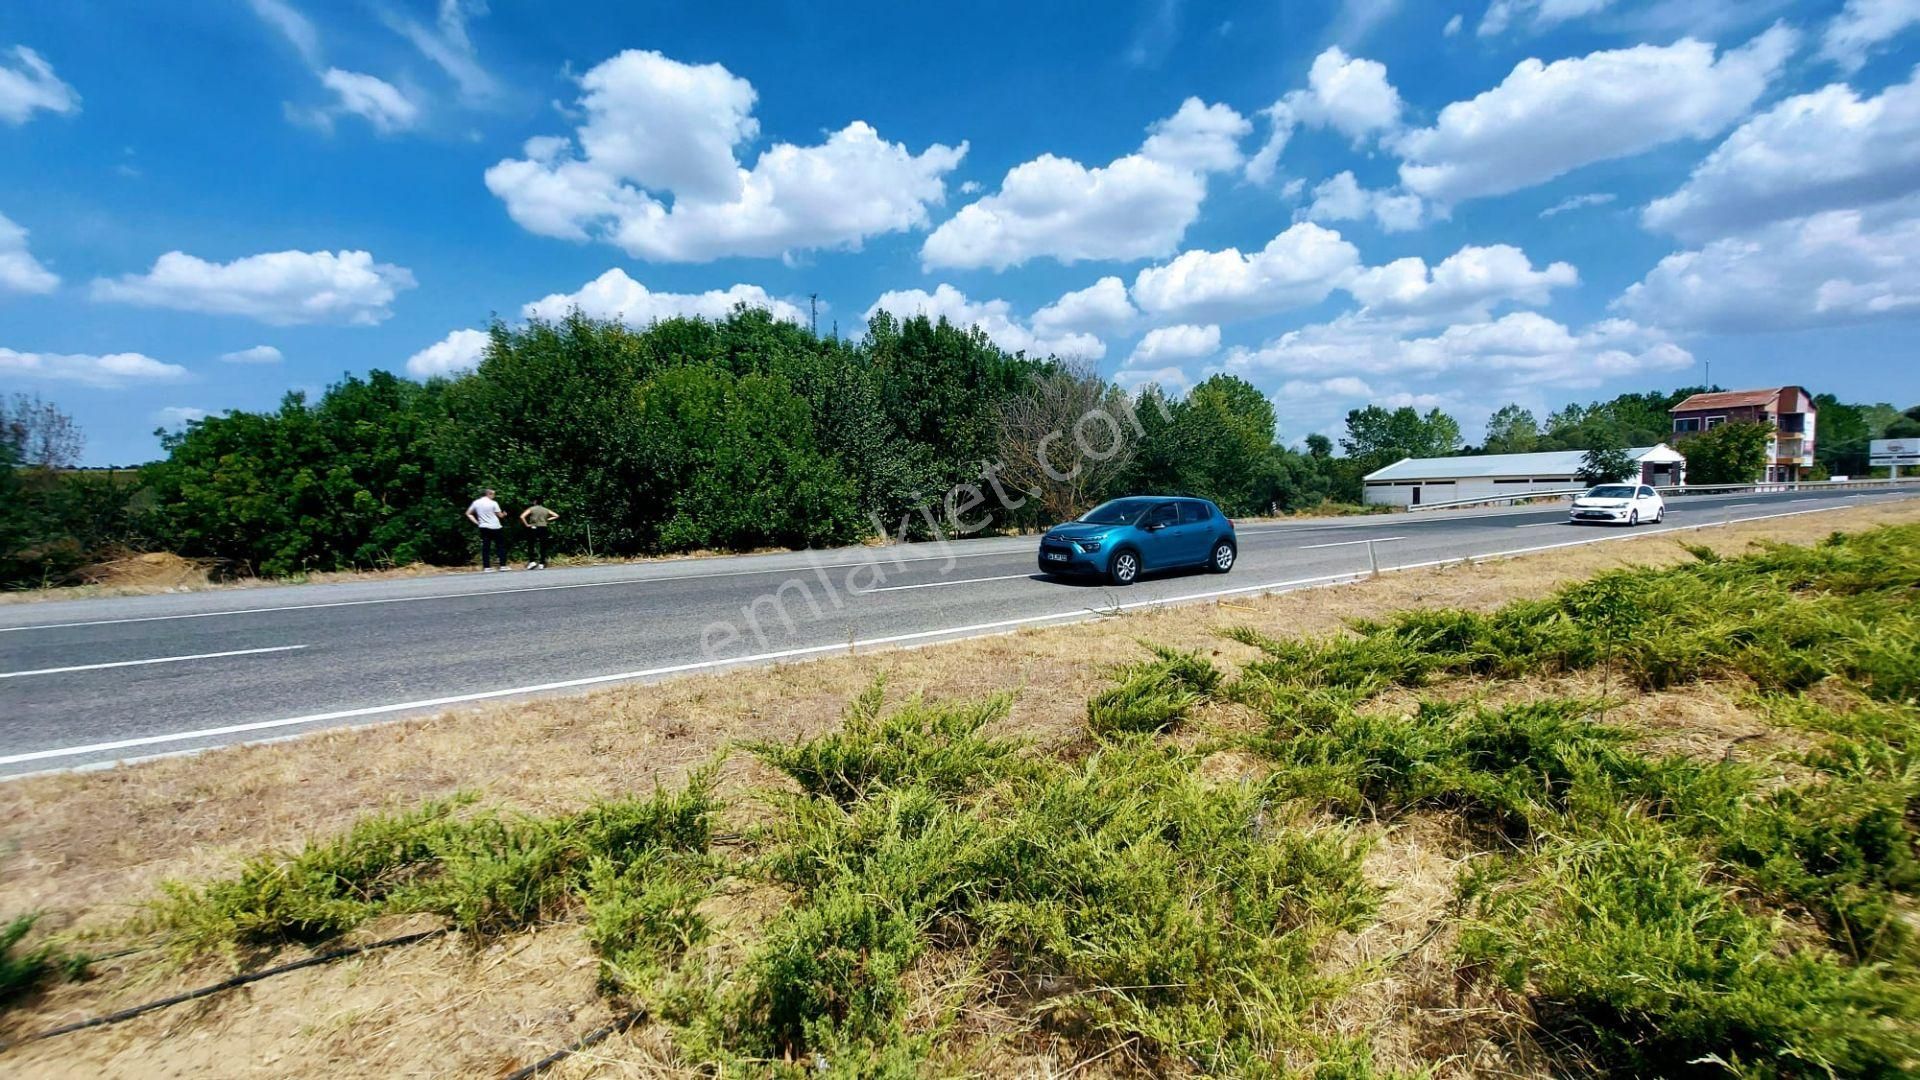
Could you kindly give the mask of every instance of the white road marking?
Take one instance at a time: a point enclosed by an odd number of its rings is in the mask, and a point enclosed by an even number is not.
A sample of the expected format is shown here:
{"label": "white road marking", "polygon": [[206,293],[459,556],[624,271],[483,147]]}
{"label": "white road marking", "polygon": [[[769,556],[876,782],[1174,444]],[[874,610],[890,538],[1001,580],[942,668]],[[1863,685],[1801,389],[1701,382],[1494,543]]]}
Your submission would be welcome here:
{"label": "white road marking", "polygon": [[[650,669],[579,678],[555,682],[338,711],[0,756],[0,766],[70,757],[346,719],[422,710],[466,703],[635,680],[689,672],[915,642],[947,636],[982,636],[1042,623],[1092,619],[1113,612],[1164,606],[1226,596],[1363,580],[1365,574],[1343,573],[1117,604],[1100,610],[1081,609],[969,625],[781,650],[744,657],[693,662]],[[1716,522],[1703,526],[1674,525],[1467,556],[1452,557],[1382,568],[1385,573],[1507,558],[1546,551],[1722,525]],[[1748,522],[1827,512],[1845,508],[1844,504],[1742,518]],[[0,778],[0,782],[21,778],[25,773]]]}
{"label": "white road marking", "polygon": [[855,591],[856,596],[884,592],[970,584],[1033,577],[1032,573],[1017,574],[948,581],[940,581],[881,587]]}
{"label": "white road marking", "polygon": [[154,658],[79,665],[23,671],[0,673],[0,679],[4,679],[124,667],[148,665],[290,651],[309,647],[304,644]]}
{"label": "white road marking", "polygon": [[1351,546],[1360,544],[1404,540],[1406,536],[1390,536],[1358,540],[1301,546],[1300,550],[1307,550],[1345,546]]}
{"label": "white road marking", "polygon": [[1531,528],[1553,526],[1566,524],[1565,520],[1554,520],[1556,521],[1541,522],[1517,525],[1514,528],[1524,529]]}
{"label": "white road marking", "polygon": [[1744,503],[1742,504],[1724,504],[1719,507],[1722,509],[1751,508],[1762,504],[1756,503]]}

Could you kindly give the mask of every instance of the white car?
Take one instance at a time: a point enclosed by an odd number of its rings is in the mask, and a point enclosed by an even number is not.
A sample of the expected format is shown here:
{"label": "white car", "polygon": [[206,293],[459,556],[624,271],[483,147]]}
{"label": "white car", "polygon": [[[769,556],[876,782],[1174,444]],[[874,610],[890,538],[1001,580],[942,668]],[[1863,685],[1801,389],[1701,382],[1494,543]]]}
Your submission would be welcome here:
{"label": "white car", "polygon": [[1665,507],[1662,497],[1651,486],[1626,484],[1597,485],[1573,500],[1569,520],[1574,523],[1600,522],[1605,523],[1624,523],[1632,527],[1644,521],[1657,523],[1663,520]]}

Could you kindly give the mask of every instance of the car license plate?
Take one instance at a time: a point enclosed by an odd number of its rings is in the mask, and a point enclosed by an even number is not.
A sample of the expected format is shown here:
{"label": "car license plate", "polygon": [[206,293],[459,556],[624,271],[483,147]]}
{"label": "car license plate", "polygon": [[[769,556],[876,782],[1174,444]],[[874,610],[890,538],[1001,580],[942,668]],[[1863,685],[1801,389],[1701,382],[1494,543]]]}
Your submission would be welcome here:
{"label": "car license plate", "polygon": [[1064,553],[1048,552],[1045,556],[1048,560],[1055,561],[1069,561],[1069,556]]}

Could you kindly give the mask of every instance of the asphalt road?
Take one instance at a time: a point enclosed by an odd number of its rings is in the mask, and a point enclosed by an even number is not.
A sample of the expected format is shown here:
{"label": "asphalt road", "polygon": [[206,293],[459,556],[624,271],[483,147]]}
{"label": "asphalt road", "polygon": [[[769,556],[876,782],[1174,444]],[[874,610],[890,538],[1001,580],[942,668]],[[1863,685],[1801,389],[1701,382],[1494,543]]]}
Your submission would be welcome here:
{"label": "asphalt road", "polygon": [[[1563,506],[1253,524],[1240,528],[1240,562],[1227,577],[1197,572],[1146,577],[1128,589],[1036,577],[1034,537],[526,572],[37,603],[0,606],[0,778],[383,720],[458,704],[865,648],[905,645],[1093,617],[1102,611],[1324,584],[1368,571],[1370,539],[1381,569],[1622,538],[1625,528],[1567,525]],[[1920,496],[1920,492],[1836,492],[1692,496],[1670,504],[1667,524],[1633,529],[1634,535]]]}

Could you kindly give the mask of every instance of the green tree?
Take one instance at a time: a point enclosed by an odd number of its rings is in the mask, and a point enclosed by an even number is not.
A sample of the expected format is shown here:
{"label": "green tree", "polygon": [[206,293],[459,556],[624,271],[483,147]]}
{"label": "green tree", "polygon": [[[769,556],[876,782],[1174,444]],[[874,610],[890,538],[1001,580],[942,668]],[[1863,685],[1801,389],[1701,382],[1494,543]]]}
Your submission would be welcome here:
{"label": "green tree", "polygon": [[1253,385],[1237,376],[1218,374],[1203,381],[1188,394],[1180,422],[1184,430],[1181,442],[1189,457],[1182,471],[1182,492],[1212,499],[1231,515],[1265,513],[1274,496],[1275,482],[1271,470],[1276,418],[1271,401]]}
{"label": "green tree", "polygon": [[142,477],[154,505],[152,530],[163,544],[184,555],[217,558],[250,572],[267,574],[463,559],[466,535],[458,520],[459,509],[435,470],[436,440],[444,429],[444,383],[420,384],[376,371],[366,379],[348,378],[328,389],[314,406],[300,393],[288,394],[274,413],[231,412],[160,434],[167,458],[144,468]]}
{"label": "green tree", "polygon": [[1869,473],[1870,444],[1897,414],[1891,405],[1884,403],[1869,405],[1843,403],[1830,393],[1815,396],[1817,415],[1816,460],[1831,475],[1863,476]]}
{"label": "green tree", "polygon": [[1436,408],[1423,415],[1406,406],[1389,411],[1377,405],[1349,411],[1346,422],[1348,434],[1342,441],[1342,447],[1364,474],[1405,457],[1433,457],[1454,454],[1462,445],[1458,422]]}
{"label": "green tree", "polygon": [[1639,447],[1672,440],[1670,409],[1689,396],[1709,388],[1685,387],[1670,391],[1653,391],[1623,394],[1609,400],[1584,404],[1572,403],[1551,414],[1535,448],[1539,450],[1583,450],[1598,446]]}
{"label": "green tree", "polygon": [[1540,438],[1539,425],[1532,412],[1516,404],[1509,404],[1497,410],[1488,418],[1484,451],[1489,454],[1527,453],[1535,450]]}
{"label": "green tree", "polygon": [[34,567],[27,551],[30,523],[29,510],[22,500],[18,450],[10,439],[0,438],[0,584],[10,584],[31,579]]}
{"label": "green tree", "polygon": [[1903,411],[1901,415],[1886,426],[1882,438],[1905,439],[1920,438],[1920,404]]}
{"label": "green tree", "polygon": [[1635,461],[1626,450],[1617,448],[1597,448],[1587,451],[1575,476],[1584,484],[1590,485],[1617,482],[1635,474]]}
{"label": "green tree", "polygon": [[1766,448],[1772,434],[1771,426],[1763,423],[1740,421],[1724,423],[1686,438],[1679,448],[1686,458],[1687,479],[1690,484],[1705,485],[1750,483],[1759,480],[1764,473]]}
{"label": "green tree", "polygon": [[807,404],[780,375],[735,375],[711,367],[689,366],[665,369],[638,387],[636,438],[646,482],[643,495],[660,508],[655,544],[666,551],[705,548],[738,550],[771,545],[799,547],[850,542],[863,530],[857,486],[815,447]]}

